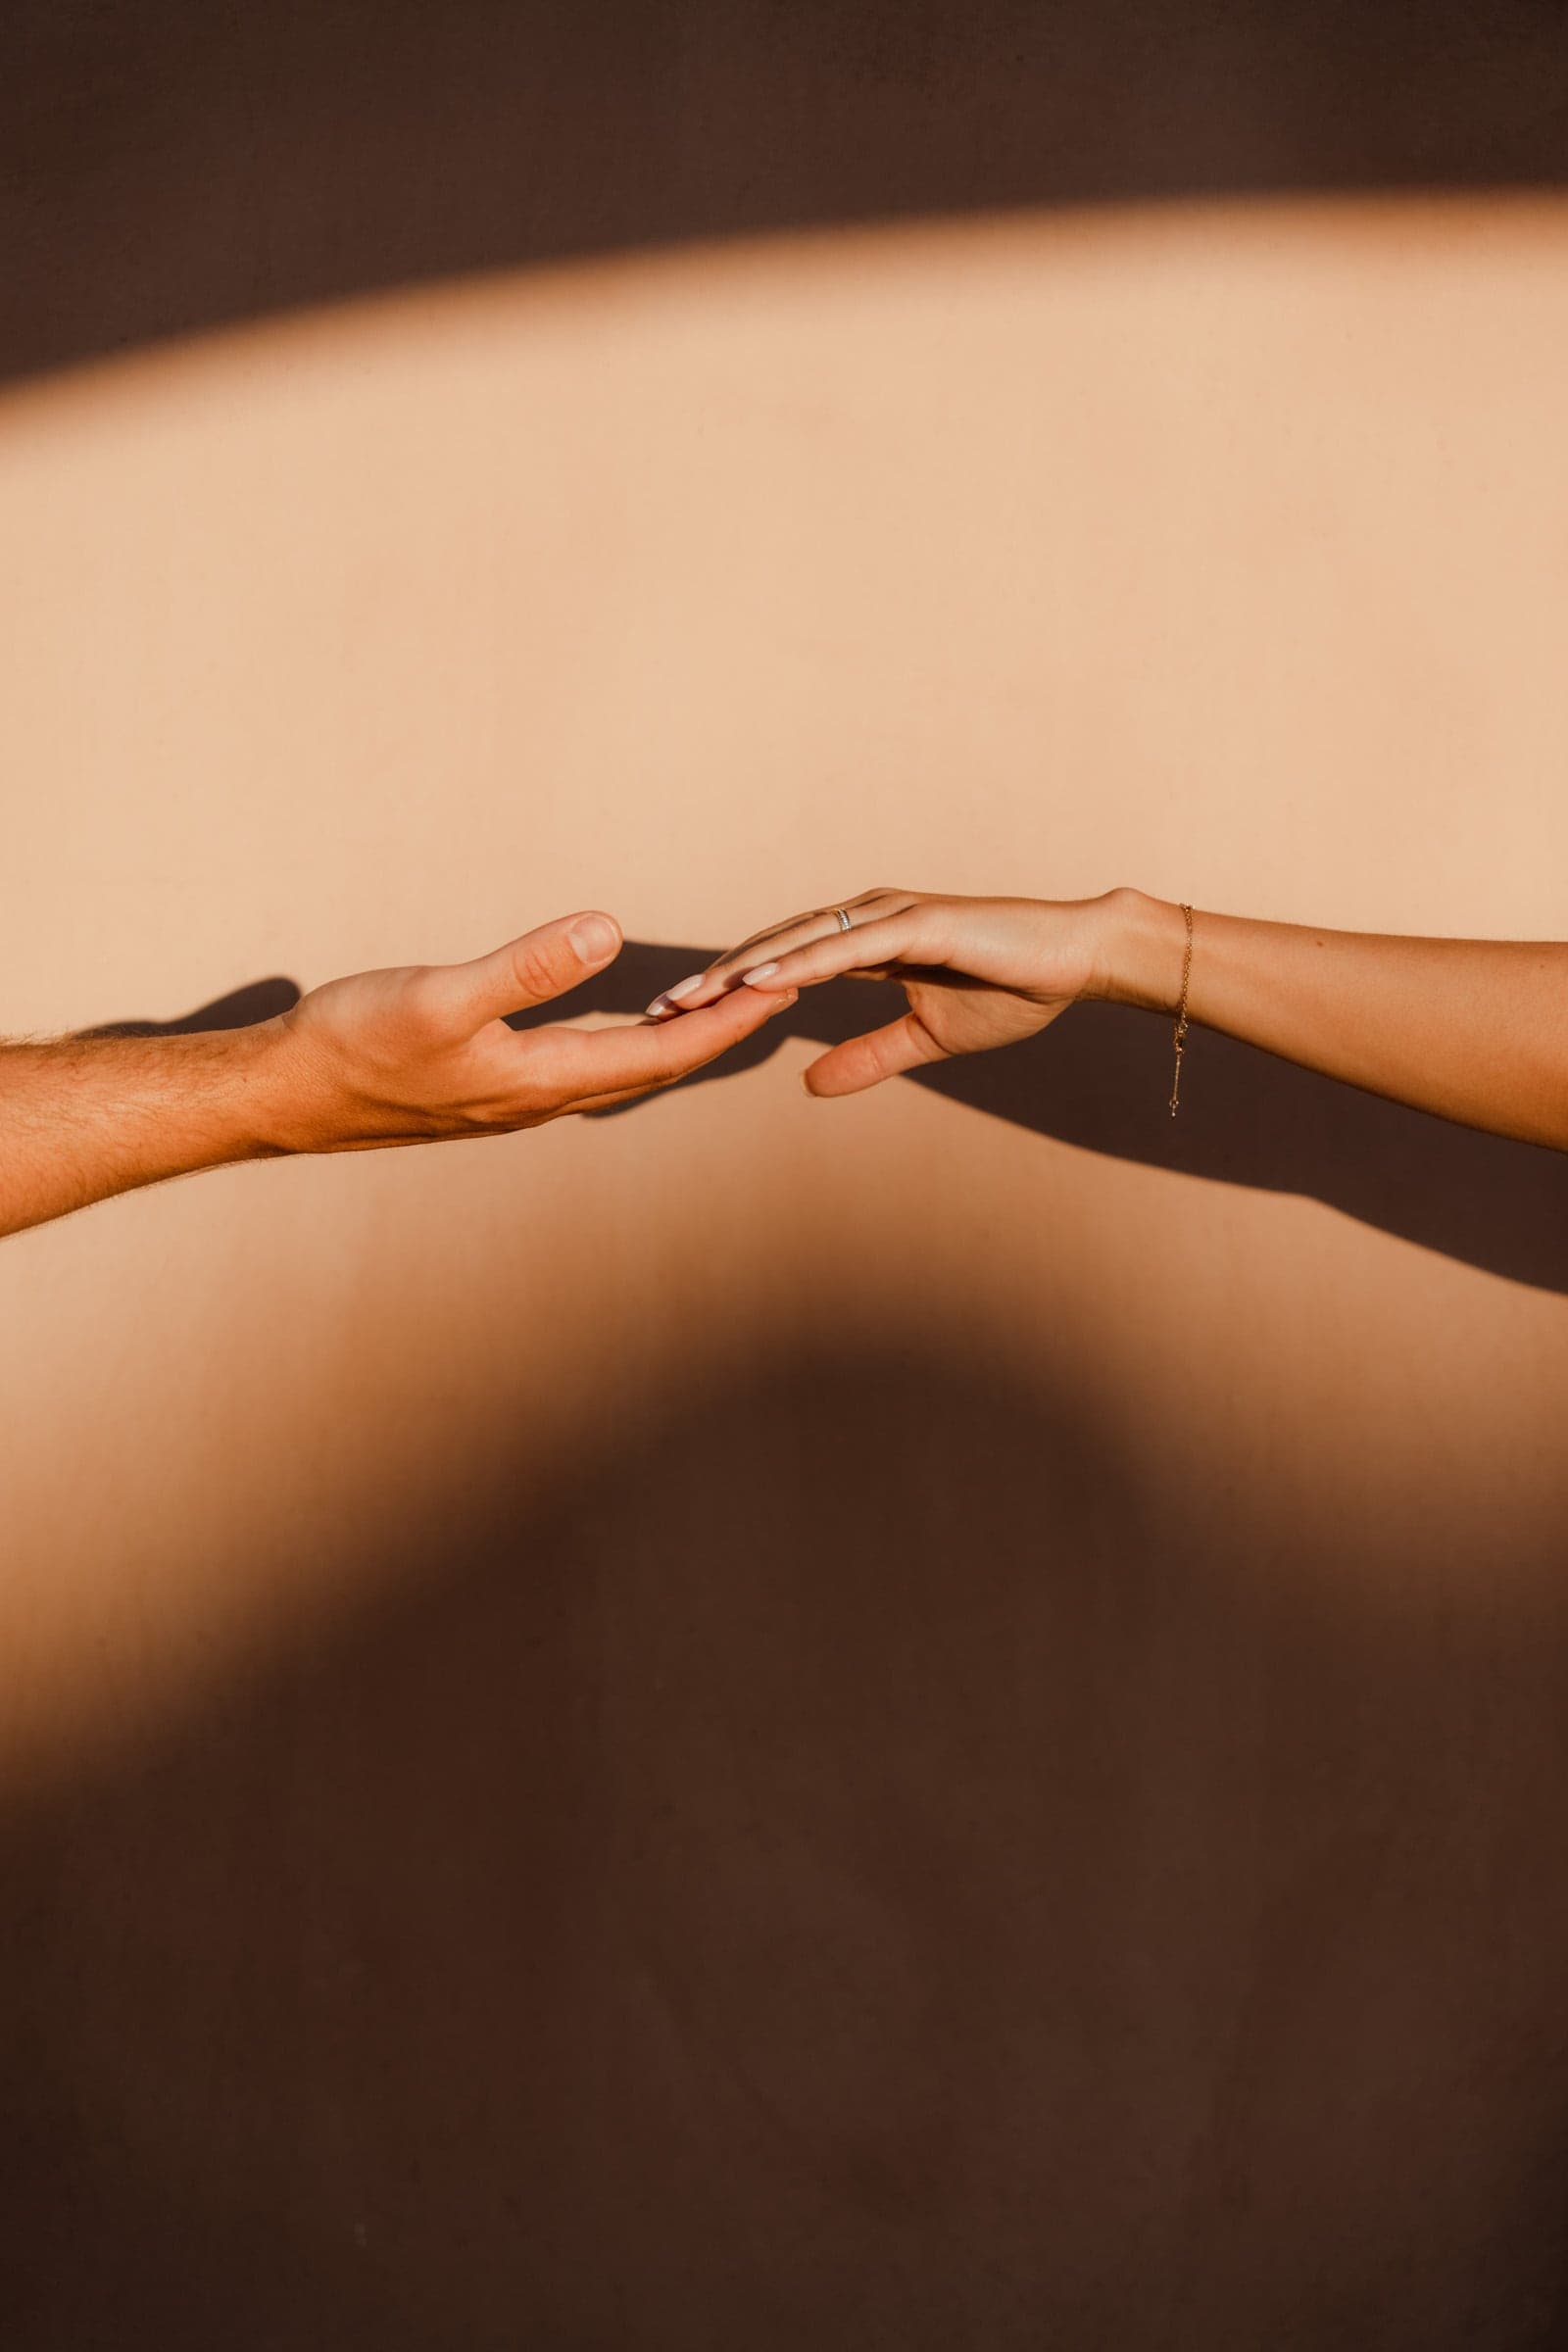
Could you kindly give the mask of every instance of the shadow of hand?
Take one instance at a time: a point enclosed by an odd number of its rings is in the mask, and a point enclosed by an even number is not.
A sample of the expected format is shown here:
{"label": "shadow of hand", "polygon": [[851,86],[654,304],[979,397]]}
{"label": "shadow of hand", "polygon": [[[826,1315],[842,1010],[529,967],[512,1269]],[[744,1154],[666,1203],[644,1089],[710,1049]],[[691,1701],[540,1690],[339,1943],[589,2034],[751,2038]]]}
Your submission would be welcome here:
{"label": "shadow of hand", "polygon": [[[1568,1294],[1568,1155],[1471,1130],[1360,1091],[1214,1032],[1200,1031],[1192,1045],[1180,1117],[1169,1117],[1170,1033],[1167,1019],[1094,1002],[1077,1006],[1038,1037],[997,1053],[965,1056],[909,1073],[907,1081],[1043,1136],[1105,1155],[1249,1187],[1311,1197],[1350,1216],[1463,1262],[1538,1287]],[[798,1002],[733,1053],[680,1083],[690,1086],[732,1077],[768,1059],[789,1036],[825,1048],[898,1016],[905,1001],[896,984],[856,980],[803,991]],[[631,1013],[720,951],[629,941],[614,963],[573,995],[565,1011]],[[512,1016],[517,1028],[564,1016],[560,1007]],[[633,1103],[589,1115],[615,1118],[642,1105]]]}
{"label": "shadow of hand", "polygon": [[[965,1056],[911,1073],[906,1081],[1043,1136],[1104,1155],[1249,1187],[1310,1197],[1361,1221],[1473,1266],[1546,1290],[1568,1294],[1568,1155],[1472,1131],[1356,1090],[1210,1031],[1197,1033],[1179,1119],[1168,1116],[1170,1037],[1166,1020],[1098,1003],[1079,1005],[1034,1040],[996,1053]],[[789,1036],[825,1048],[897,1016],[904,995],[893,983],[855,981],[815,988],[720,1060],[678,1082],[685,1087],[726,1079],[762,1064]],[[713,949],[628,941],[617,960],[562,1002],[509,1017],[518,1030],[594,1012],[634,1014],[673,982],[712,960]],[[292,980],[276,976],[250,984],[173,1021],[122,1020],[87,1031],[90,1036],[145,1036],[241,1028],[291,1008],[301,994]],[[634,1102],[587,1115],[617,1118],[642,1106]]]}

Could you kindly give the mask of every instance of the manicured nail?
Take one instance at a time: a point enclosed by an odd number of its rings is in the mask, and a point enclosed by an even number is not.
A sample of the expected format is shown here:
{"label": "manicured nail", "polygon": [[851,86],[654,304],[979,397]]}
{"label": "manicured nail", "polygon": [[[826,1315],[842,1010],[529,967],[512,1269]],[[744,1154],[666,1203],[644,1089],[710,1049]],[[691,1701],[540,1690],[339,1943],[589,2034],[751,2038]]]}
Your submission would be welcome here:
{"label": "manicured nail", "polygon": [[647,1015],[657,1017],[674,1008],[676,1003],[690,994],[699,987],[705,975],[699,973],[687,977],[657,997],[645,1009]]}
{"label": "manicured nail", "polygon": [[584,960],[597,960],[609,955],[618,943],[619,935],[616,925],[606,916],[595,913],[586,916],[572,926],[569,935],[573,948]]}
{"label": "manicured nail", "polygon": [[757,966],[743,974],[743,985],[756,986],[763,983],[780,970],[779,962],[775,960]]}

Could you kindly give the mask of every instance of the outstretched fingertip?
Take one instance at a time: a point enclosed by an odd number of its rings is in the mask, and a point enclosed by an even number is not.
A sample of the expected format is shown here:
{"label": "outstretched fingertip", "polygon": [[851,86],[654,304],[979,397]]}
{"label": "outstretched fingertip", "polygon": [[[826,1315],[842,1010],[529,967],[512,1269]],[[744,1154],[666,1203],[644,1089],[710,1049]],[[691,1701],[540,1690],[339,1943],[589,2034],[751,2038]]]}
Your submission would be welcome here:
{"label": "outstretched fingertip", "polygon": [[574,952],[585,965],[597,967],[609,962],[620,950],[623,936],[619,924],[604,911],[592,910],[575,917],[569,926],[568,937]]}

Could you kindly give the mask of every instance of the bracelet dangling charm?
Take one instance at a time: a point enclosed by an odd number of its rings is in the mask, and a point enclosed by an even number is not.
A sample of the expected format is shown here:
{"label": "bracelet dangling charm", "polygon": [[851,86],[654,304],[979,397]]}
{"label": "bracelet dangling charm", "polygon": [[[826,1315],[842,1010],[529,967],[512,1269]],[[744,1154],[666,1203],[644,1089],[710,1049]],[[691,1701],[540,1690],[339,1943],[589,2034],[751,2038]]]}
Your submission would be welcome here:
{"label": "bracelet dangling charm", "polygon": [[1176,1011],[1173,1036],[1174,1057],[1173,1087],[1169,1102],[1170,1114],[1174,1119],[1178,1108],[1182,1061],[1189,1023],[1188,1004],[1194,939],[1194,910],[1190,904],[1180,903],[1186,925],[1186,938],[1179,1003]]}

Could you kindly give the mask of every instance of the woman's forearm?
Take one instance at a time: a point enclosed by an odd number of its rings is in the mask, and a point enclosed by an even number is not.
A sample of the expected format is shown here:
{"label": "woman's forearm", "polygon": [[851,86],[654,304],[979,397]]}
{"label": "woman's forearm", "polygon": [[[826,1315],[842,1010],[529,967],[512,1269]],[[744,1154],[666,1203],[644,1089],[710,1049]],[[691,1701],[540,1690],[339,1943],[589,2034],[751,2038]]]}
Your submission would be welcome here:
{"label": "woman's forearm", "polygon": [[[1334,1077],[1460,1122],[1568,1150],[1568,945],[1438,939],[1344,932],[1199,911],[1195,915],[1189,1004],[1190,1018]],[[1179,995],[1186,927],[1180,906],[1124,890],[1107,901],[1104,951],[1096,995],[1158,1009],[1173,1010]]]}

